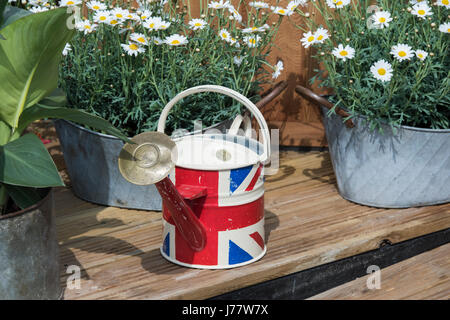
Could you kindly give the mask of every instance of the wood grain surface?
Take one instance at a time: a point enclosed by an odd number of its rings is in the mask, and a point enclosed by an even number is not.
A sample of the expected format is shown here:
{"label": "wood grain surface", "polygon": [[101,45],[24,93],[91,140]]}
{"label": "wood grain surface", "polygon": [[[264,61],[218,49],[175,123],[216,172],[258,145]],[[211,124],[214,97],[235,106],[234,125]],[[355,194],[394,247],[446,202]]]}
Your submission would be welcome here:
{"label": "wood grain surface", "polygon": [[373,276],[368,275],[334,288],[315,296],[311,297],[310,300],[377,300],[381,299],[386,300],[435,300],[439,299],[446,300],[450,299],[450,243],[440,247],[380,270],[380,288],[368,289],[367,282],[372,285]]}
{"label": "wood grain surface", "polygon": [[69,189],[60,189],[55,193],[58,234],[62,267],[61,282],[65,287],[70,274],[66,274],[67,266],[74,265],[81,267],[81,289],[65,289],[65,299],[203,299],[365,252],[376,249],[385,238],[396,243],[450,227],[450,204],[419,208],[383,210],[350,203],[339,196],[328,152],[317,152],[301,153],[290,151],[281,153],[281,165],[277,175],[266,177],[265,190],[265,222],[267,253],[260,261],[239,268],[226,270],[203,270],[184,268],[166,261],[158,251],[162,241],[162,222],[160,213],[100,206],[77,199]]}

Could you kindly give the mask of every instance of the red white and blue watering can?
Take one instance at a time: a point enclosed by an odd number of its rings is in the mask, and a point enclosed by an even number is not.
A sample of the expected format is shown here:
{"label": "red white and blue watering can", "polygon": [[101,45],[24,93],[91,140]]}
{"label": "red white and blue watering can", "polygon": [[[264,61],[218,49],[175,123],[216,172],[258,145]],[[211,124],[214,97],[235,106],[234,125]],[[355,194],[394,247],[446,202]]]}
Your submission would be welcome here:
{"label": "red white and blue watering can", "polygon": [[[270,138],[267,124],[259,110],[248,98],[226,87],[208,85],[191,88],[180,93],[171,100],[162,111],[158,124],[158,132],[146,132],[138,135],[131,139],[134,143],[125,144],[119,157],[119,168],[123,176],[130,182],[141,185],[155,184],[163,200],[163,241],[161,252],[164,258],[179,265],[196,268],[215,269],[230,268],[245,265],[260,259],[266,252],[264,228],[264,164],[270,159]],[[172,140],[164,134],[166,119],[173,106],[184,97],[201,92],[215,92],[230,96],[244,105],[252,114],[261,128],[262,143],[252,138],[251,123],[248,117],[237,116],[228,133],[214,133],[187,135]],[[244,124],[244,135],[238,135],[238,130]]]}

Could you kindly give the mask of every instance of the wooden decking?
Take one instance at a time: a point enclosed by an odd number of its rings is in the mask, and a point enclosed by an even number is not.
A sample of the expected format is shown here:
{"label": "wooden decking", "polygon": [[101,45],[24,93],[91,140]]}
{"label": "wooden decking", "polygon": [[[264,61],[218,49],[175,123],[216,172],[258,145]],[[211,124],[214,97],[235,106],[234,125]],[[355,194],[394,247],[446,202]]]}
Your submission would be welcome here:
{"label": "wooden decking", "polygon": [[[372,285],[375,284],[374,275],[362,277],[332,289],[310,298],[312,300],[374,300],[379,299],[388,300],[401,300],[399,299],[425,300],[450,299],[450,244],[448,244],[380,270],[380,274],[379,288],[376,288]],[[366,286],[368,281],[371,289]]]}
{"label": "wooden decking", "polygon": [[[331,163],[327,152],[315,152],[301,153],[291,151],[282,153],[280,169],[278,175],[266,177],[265,206],[267,253],[260,261],[240,268],[225,270],[200,270],[181,267],[164,260],[158,251],[162,241],[161,213],[121,209],[90,204],[74,197],[69,188],[56,191],[57,226],[60,244],[62,266],[76,265],[81,268],[81,289],[65,289],[65,299],[203,299],[351,256],[378,248],[383,239],[396,243],[450,227],[450,204],[419,208],[382,210],[354,204],[342,199],[337,192]],[[68,276],[63,269],[61,280],[64,287]]]}

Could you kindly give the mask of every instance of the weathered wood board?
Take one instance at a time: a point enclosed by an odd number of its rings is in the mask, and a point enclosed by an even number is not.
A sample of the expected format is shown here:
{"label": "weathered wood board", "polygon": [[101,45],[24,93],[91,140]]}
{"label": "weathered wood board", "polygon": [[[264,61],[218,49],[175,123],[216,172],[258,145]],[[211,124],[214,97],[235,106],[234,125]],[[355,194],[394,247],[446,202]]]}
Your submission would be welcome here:
{"label": "weathered wood board", "polygon": [[335,179],[328,152],[315,152],[301,153],[290,151],[282,153],[280,170],[277,175],[266,177],[265,211],[268,252],[260,261],[239,268],[226,270],[200,270],[181,267],[164,260],[158,251],[162,241],[161,213],[121,209],[90,204],[76,198],[69,189],[61,189],[56,192],[57,227],[59,236],[63,287],[71,274],[66,274],[67,266],[74,265],[81,267],[80,289],[65,289],[65,299],[203,299],[371,250],[377,248],[384,238],[394,243],[413,238],[450,227],[450,204],[419,208],[384,210],[357,205],[342,199],[336,191]]}
{"label": "weathered wood board", "polygon": [[[374,278],[378,276],[374,274],[362,277],[317,295],[310,298],[312,300],[388,300],[425,300],[450,299],[450,243],[401,262],[380,270],[379,279]],[[379,288],[375,287],[379,281]]]}

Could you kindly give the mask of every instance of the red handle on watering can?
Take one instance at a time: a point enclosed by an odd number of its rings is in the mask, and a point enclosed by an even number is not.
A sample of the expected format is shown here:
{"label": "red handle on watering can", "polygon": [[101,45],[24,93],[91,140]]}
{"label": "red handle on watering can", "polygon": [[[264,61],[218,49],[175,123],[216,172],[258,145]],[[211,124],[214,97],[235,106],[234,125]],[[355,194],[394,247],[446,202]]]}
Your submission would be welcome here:
{"label": "red handle on watering can", "polygon": [[163,200],[163,205],[168,209],[171,214],[177,229],[188,244],[194,251],[200,251],[206,246],[206,232],[205,228],[178,191],[170,179],[167,177],[155,184]]}

